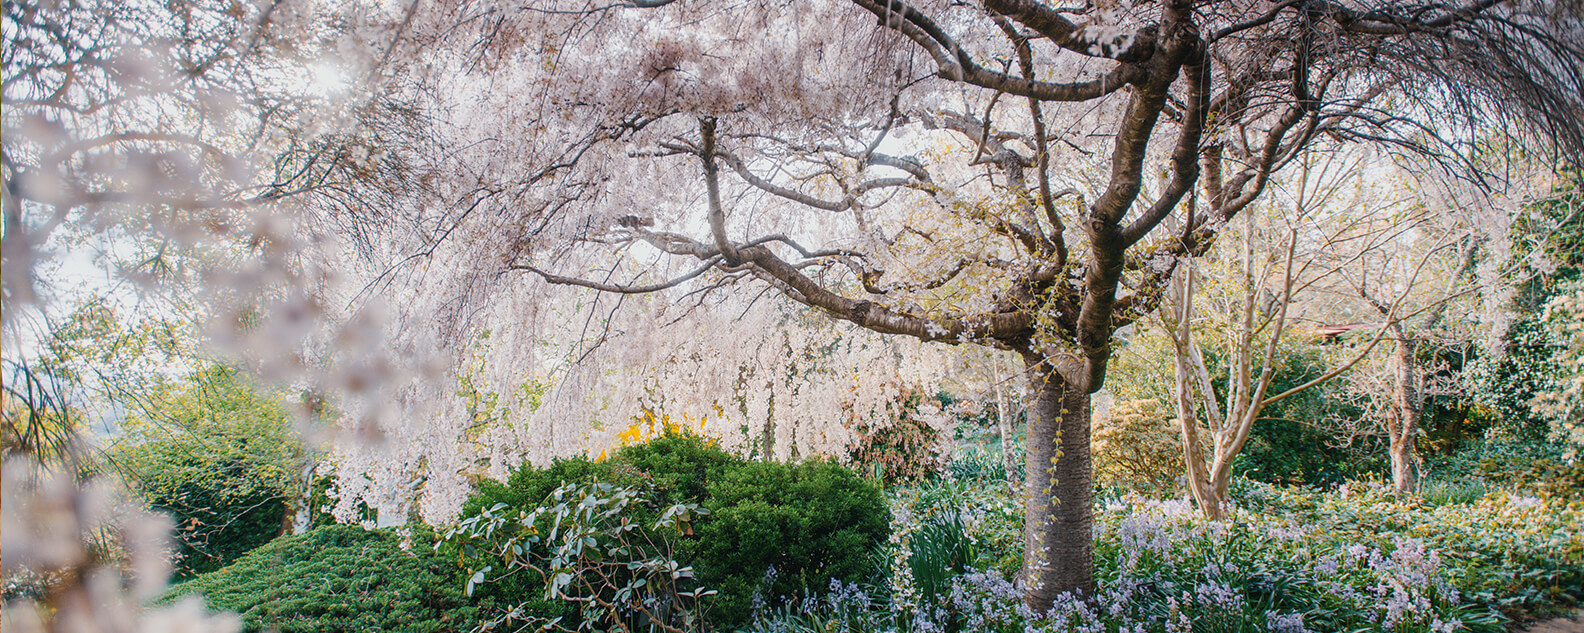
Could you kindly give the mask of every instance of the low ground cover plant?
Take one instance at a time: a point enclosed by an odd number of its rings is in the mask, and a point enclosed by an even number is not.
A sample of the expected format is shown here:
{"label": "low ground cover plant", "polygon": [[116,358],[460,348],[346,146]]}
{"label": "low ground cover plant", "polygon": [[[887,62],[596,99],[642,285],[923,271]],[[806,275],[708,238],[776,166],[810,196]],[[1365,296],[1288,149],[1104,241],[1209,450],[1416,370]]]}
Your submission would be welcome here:
{"label": "low ground cover plant", "polygon": [[412,535],[411,542],[393,530],[367,530],[354,524],[322,527],[305,533],[276,539],[219,571],[203,574],[170,589],[164,600],[195,594],[203,596],[211,609],[233,611],[241,616],[246,632],[335,633],[350,631],[388,631],[406,633],[447,633],[471,630],[478,610],[464,598],[462,588],[451,582],[449,569],[422,543],[427,535]]}
{"label": "low ground cover plant", "polygon": [[[465,550],[499,552],[499,570],[492,564],[469,574],[464,591],[470,597],[477,586],[493,576],[521,574],[538,582],[525,587],[539,590],[481,625],[483,629],[668,630],[697,630],[702,622],[700,601],[715,593],[698,586],[693,569],[676,561],[675,536],[692,533],[692,522],[708,513],[696,504],[686,503],[667,506],[651,524],[632,521],[633,509],[652,502],[642,490],[605,483],[572,483],[556,488],[544,502],[529,510],[498,503],[444,531],[441,543],[458,545]],[[552,614],[539,615],[545,603],[552,604]]]}

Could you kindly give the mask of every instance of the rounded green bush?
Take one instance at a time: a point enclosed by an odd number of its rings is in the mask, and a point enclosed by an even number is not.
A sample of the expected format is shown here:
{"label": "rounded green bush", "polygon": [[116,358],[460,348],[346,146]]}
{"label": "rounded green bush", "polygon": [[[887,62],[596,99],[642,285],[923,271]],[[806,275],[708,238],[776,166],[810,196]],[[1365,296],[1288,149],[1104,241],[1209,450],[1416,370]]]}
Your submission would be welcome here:
{"label": "rounded green bush", "polygon": [[889,535],[889,515],[879,489],[847,469],[831,462],[815,461],[792,465],[773,462],[744,463],[708,483],[708,497],[702,503],[712,513],[698,523],[696,562],[702,584],[719,592],[710,613],[719,624],[744,624],[753,614],[755,593],[770,607],[778,600],[795,596],[805,587],[823,590],[832,578],[845,582],[859,581],[870,568],[868,553]]}
{"label": "rounded green bush", "polygon": [[419,633],[440,633],[471,630],[476,610],[462,595],[462,589],[424,543],[426,539],[416,538],[412,551],[403,550],[400,536],[388,530],[368,531],[359,526],[337,526],[318,528],[307,533],[279,538],[237,560],[234,564],[173,587],[166,595],[166,601],[188,594],[202,594],[211,609],[238,612],[248,631],[277,631],[281,633],[326,633],[346,631],[389,631]]}
{"label": "rounded green bush", "polygon": [[[698,503],[710,512],[693,522],[693,534],[670,534],[679,562],[693,567],[702,586],[719,592],[709,600],[708,615],[714,627],[729,629],[749,622],[757,599],[764,607],[799,599],[804,588],[824,589],[833,578],[846,582],[862,580],[870,569],[868,553],[889,535],[889,515],[879,488],[844,467],[823,460],[794,464],[749,461],[727,452],[702,437],[672,433],[643,444],[624,447],[606,462],[579,457],[558,460],[542,470],[526,466],[513,473],[505,484],[486,480],[464,508],[464,518],[500,502],[521,510],[536,507],[554,488],[567,483],[605,482],[645,490],[656,506],[639,510],[631,521],[648,529],[660,508],[679,503]],[[543,580],[518,575],[476,587],[475,597],[511,605],[543,594]],[[469,569],[492,565],[490,554],[459,552],[442,545],[441,553],[460,557]]]}

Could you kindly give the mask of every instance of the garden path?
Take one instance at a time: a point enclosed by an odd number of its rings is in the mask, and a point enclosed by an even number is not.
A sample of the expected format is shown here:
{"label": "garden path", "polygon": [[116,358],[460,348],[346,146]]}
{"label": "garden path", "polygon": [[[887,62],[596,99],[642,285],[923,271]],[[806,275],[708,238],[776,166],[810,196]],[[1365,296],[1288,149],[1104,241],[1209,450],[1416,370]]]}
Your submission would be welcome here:
{"label": "garden path", "polygon": [[1584,608],[1575,612],[1571,617],[1561,618],[1536,623],[1523,630],[1522,633],[1584,633]]}

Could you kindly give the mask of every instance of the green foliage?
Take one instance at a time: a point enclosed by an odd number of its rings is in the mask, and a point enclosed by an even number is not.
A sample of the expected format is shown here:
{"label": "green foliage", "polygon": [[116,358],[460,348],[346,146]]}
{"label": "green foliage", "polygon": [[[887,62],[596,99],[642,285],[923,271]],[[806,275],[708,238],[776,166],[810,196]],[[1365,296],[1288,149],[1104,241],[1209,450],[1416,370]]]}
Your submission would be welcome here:
{"label": "green foliage", "polygon": [[[1386,453],[1382,441],[1367,435],[1353,438],[1340,438],[1323,429],[1322,422],[1328,420],[1358,420],[1364,413],[1350,401],[1345,384],[1334,380],[1308,389],[1264,408],[1236,465],[1235,472],[1258,481],[1280,484],[1330,484],[1386,469]],[[1277,370],[1267,393],[1279,394],[1323,375],[1330,367],[1329,350],[1303,342],[1292,342],[1282,347]]]}
{"label": "green foliage", "polygon": [[766,603],[798,594],[803,587],[822,586],[831,579],[849,581],[862,578],[869,568],[864,555],[890,532],[883,499],[876,487],[839,465],[821,460],[791,465],[773,462],[746,462],[708,483],[708,496],[703,502],[713,515],[699,522],[695,563],[703,583],[720,591],[710,612],[718,625],[735,625],[748,621],[756,594]]}
{"label": "green foliage", "polygon": [[[76,465],[74,469],[83,475],[91,474],[99,465],[82,458],[84,414],[76,408],[68,406],[49,395],[28,402],[16,396],[9,390],[0,393],[0,458],[8,460],[14,458],[30,459],[40,464],[55,467]],[[24,380],[34,378],[24,374]]]}
{"label": "green foliage", "polygon": [[142,400],[143,406],[123,422],[123,442],[109,452],[112,460],[122,466],[146,502],[155,509],[172,514],[176,521],[180,547],[178,570],[183,575],[216,570],[280,534],[295,501],[303,496],[306,455],[289,421],[281,395],[258,390],[231,369],[216,365],[194,372],[182,380],[154,385]]}
{"label": "green foliage", "polygon": [[[611,462],[594,462],[582,456],[555,460],[546,468],[523,467],[513,472],[505,484],[489,479],[480,480],[476,493],[465,503],[460,516],[464,519],[476,516],[497,505],[530,510],[538,506],[556,489],[568,483],[592,483],[598,481],[613,481]],[[491,575],[484,584],[475,587],[471,599],[485,617],[497,619],[516,609],[521,617],[551,619],[562,616],[567,610],[565,603],[542,600],[525,608],[521,606],[524,601],[543,595],[546,580],[538,574],[527,572],[508,575]],[[475,572],[486,567],[504,570],[504,564],[495,553],[462,546],[458,543],[442,541],[436,546],[441,555],[451,562],[453,576],[448,582],[461,588]],[[634,521],[641,521],[644,508],[636,508]]]}
{"label": "green foliage", "polygon": [[170,589],[164,600],[188,594],[202,594],[212,609],[235,611],[243,617],[247,632],[336,633],[347,631],[387,631],[407,633],[440,633],[469,630],[476,613],[463,596],[461,587],[446,581],[446,568],[423,543],[426,535],[415,535],[412,551],[403,549],[401,536],[389,530],[367,531],[357,526],[331,526],[276,540],[252,552],[226,568],[200,576]]}
{"label": "green foliage", "polygon": [[141,394],[148,379],[158,369],[169,365],[181,347],[178,327],[164,321],[146,321],[131,325],[122,324],[107,298],[95,296],[77,302],[71,313],[53,324],[31,358],[5,359],[6,388],[0,398],[0,453],[7,457],[25,455],[50,466],[67,466],[85,477],[96,473],[105,466],[91,450],[87,438],[98,421],[93,411],[110,409],[128,394]]}
{"label": "green foliage", "polygon": [[[485,480],[465,507],[463,517],[472,517],[498,504],[517,511],[531,511],[563,484],[604,482],[636,491],[649,503],[629,503],[623,513],[633,525],[651,526],[663,515],[663,509],[676,504],[696,504],[709,513],[692,521],[692,533],[663,535],[641,526],[639,531],[654,538],[673,538],[677,562],[693,568],[702,587],[720,592],[708,601],[708,619],[718,627],[743,625],[752,615],[756,597],[765,605],[796,598],[805,586],[822,586],[832,578],[845,582],[860,579],[870,570],[865,557],[853,553],[866,552],[885,539],[889,529],[884,501],[878,489],[837,464],[815,460],[794,465],[772,462],[750,462],[726,452],[705,439],[682,433],[669,433],[646,443],[624,447],[605,462],[580,457],[557,460],[544,469],[525,467],[514,472],[505,484]],[[501,608],[524,596],[543,595],[546,580],[533,574],[518,574],[491,581],[477,588],[478,598]],[[469,571],[489,566],[502,570],[498,555],[478,550],[470,552],[442,543],[441,551],[458,559]]]}
{"label": "green foliage", "polygon": [[1143,323],[1127,340],[1117,342],[1118,350],[1114,352],[1107,371],[1106,388],[1118,401],[1137,400],[1152,400],[1163,403],[1174,402],[1174,384],[1173,380],[1174,352],[1168,336],[1155,327]]}
{"label": "green foliage", "polygon": [[747,462],[721,449],[714,442],[683,432],[667,432],[650,441],[622,448],[610,465],[619,477],[626,480],[640,482],[658,489],[669,502],[696,501],[708,499],[712,496],[711,484],[731,472],[747,467]]}
{"label": "green foliage", "polygon": [[[1002,445],[998,441],[988,447],[974,445],[960,446],[954,453],[943,476],[956,480],[973,481],[982,484],[1005,482],[1007,476],[1002,454]],[[1014,438],[1012,449],[1017,458],[1015,476],[1020,483],[1023,478],[1024,460],[1022,459],[1023,443],[1022,438]]]}
{"label": "green foliage", "polygon": [[1580,277],[1584,270],[1584,213],[1584,173],[1576,170],[1564,176],[1550,196],[1531,205],[1527,213],[1517,217],[1511,235],[1512,252],[1524,255],[1535,253],[1537,257],[1525,257],[1518,276],[1519,281],[1513,307],[1522,314],[1534,314],[1555,295],[1558,285]]}
{"label": "green foliage", "polygon": [[148,319],[132,323],[123,322],[107,297],[93,296],[78,302],[64,320],[53,327],[41,360],[42,367],[56,378],[96,390],[135,390],[159,370],[188,355],[193,338],[189,328],[173,321]]}
{"label": "green foliage", "polygon": [[513,507],[530,507],[546,498],[551,491],[567,483],[586,483],[612,479],[612,462],[596,462],[581,456],[566,458],[557,458],[547,468],[522,467],[513,472],[505,484],[489,479],[480,479],[478,491],[464,506],[462,515],[475,514],[485,507],[498,503],[504,503]]}
{"label": "green foliage", "polygon": [[[1357,419],[1363,413],[1349,400],[1345,385],[1334,380],[1308,389],[1264,408],[1235,464],[1236,473],[1261,481],[1286,484],[1295,483],[1315,484],[1332,483],[1384,468],[1384,449],[1376,439],[1356,438],[1339,447],[1339,439],[1320,429],[1327,420]],[[1173,353],[1168,337],[1157,329],[1146,328],[1136,333],[1114,357],[1106,383],[1118,402],[1153,400],[1163,403],[1174,403]],[[1276,373],[1266,393],[1278,394],[1325,374],[1332,360],[1328,349],[1293,336],[1283,341],[1276,358]],[[1226,374],[1216,369],[1223,354],[1216,344],[1224,337],[1209,332],[1198,336],[1211,371],[1218,401],[1225,401]],[[1172,412],[1158,414],[1173,417]]]}
{"label": "green foliage", "polygon": [[933,598],[949,592],[952,578],[963,573],[970,564],[979,562],[978,544],[969,537],[962,512],[954,508],[944,508],[926,515],[911,535],[906,561],[908,570],[920,596]]}
{"label": "green foliage", "polygon": [[[484,624],[485,628],[504,626],[569,631],[598,630],[636,630],[660,626],[692,631],[700,624],[699,600],[714,592],[696,586],[692,569],[677,562],[673,553],[674,535],[691,533],[691,521],[708,513],[696,504],[678,504],[667,507],[649,527],[631,519],[631,508],[650,501],[636,489],[600,484],[566,484],[552,491],[545,503],[530,511],[498,503],[462,520],[457,526],[444,532],[444,542],[501,553],[501,570],[488,565],[468,576],[464,592],[471,596],[476,586],[492,577],[525,572],[543,582],[542,594],[513,606],[505,615]],[[576,617],[538,615],[534,598],[578,604]]]}
{"label": "green foliage", "polygon": [[1474,386],[1473,395],[1478,403],[1480,421],[1498,435],[1512,440],[1543,441],[1547,424],[1542,420],[1536,419],[1530,406],[1538,394],[1547,392],[1560,372],[1555,361],[1564,348],[1553,339],[1542,321],[1531,315],[1517,319],[1509,328],[1500,351],[1478,357],[1471,368]]}
{"label": "green foliage", "polygon": [[[1519,316],[1509,327],[1500,350],[1478,357],[1472,369],[1475,398],[1483,408],[1483,416],[1498,432],[1513,438],[1540,440],[1552,415],[1537,415],[1532,407],[1540,397],[1568,389],[1565,383],[1580,374],[1577,350],[1576,331],[1568,328],[1576,318],[1547,324],[1546,305],[1560,299],[1571,304],[1567,297],[1579,291],[1578,280],[1584,276],[1584,174],[1575,171],[1567,176],[1550,198],[1533,205],[1514,227],[1511,247],[1514,253],[1537,255],[1525,258],[1514,276],[1520,280],[1510,308]],[[1570,437],[1565,421],[1558,430],[1563,437]]]}
{"label": "green foliage", "polygon": [[1567,459],[1564,446],[1532,441],[1514,441],[1497,435],[1470,445],[1454,454],[1430,460],[1432,481],[1446,487],[1476,487],[1519,495],[1529,495],[1556,501],[1584,500],[1584,462]]}
{"label": "green foliage", "polygon": [[1250,484],[1244,489],[1245,510],[1268,524],[1283,521],[1302,526],[1319,541],[1339,547],[1354,544],[1374,545],[1398,538],[1418,539],[1438,555],[1449,581],[1462,593],[1466,611],[1485,614],[1485,620],[1516,618],[1578,604],[1584,597],[1584,534],[1577,527],[1584,524],[1584,508],[1576,502],[1520,496],[1499,490],[1465,503],[1430,504],[1414,498],[1398,499],[1386,485],[1351,483],[1331,493]]}
{"label": "green foliage", "polygon": [[1580,449],[1584,447],[1584,282],[1574,281],[1560,286],[1556,295],[1546,305],[1538,320],[1545,335],[1554,352],[1550,360],[1554,373],[1548,376],[1548,383],[1537,390],[1530,404],[1535,415],[1549,423],[1551,434],[1564,448],[1564,457],[1571,461],[1576,459]]}
{"label": "green foliage", "polygon": [[1422,501],[1428,505],[1465,504],[1473,503],[1491,492],[1490,487],[1480,480],[1467,481],[1449,480],[1433,476],[1421,479],[1419,485],[1419,495]]}
{"label": "green foliage", "polygon": [[1020,546],[1018,523],[997,521],[1002,487],[942,479],[896,493],[893,506],[902,543],[894,555],[900,561],[948,558],[953,548],[939,546],[956,538],[932,536],[952,511],[965,518],[958,530],[979,554],[976,560],[945,576],[943,590],[919,591],[924,582],[902,565],[890,579],[890,600],[884,590],[834,584],[815,600],[767,613],[753,624],[752,631],[1114,631],[1430,633],[1457,631],[1504,633],[1506,622],[1576,605],[1584,595],[1584,513],[1580,505],[1494,493],[1464,502],[1426,503],[1418,499],[1400,500],[1385,485],[1352,483],[1328,492],[1274,486],[1237,478],[1239,504],[1227,523],[1208,522],[1188,501],[1152,501],[1130,495],[1095,508],[1095,593],[1089,601],[1060,597],[1050,613],[1032,614],[1021,608],[1022,591],[1009,580],[1016,564],[1000,569],[987,565],[987,552],[1012,552]]}
{"label": "green foliage", "polygon": [[1249,441],[1235,463],[1234,471],[1240,475],[1265,483],[1321,485],[1336,483],[1375,472],[1384,472],[1387,468],[1387,457],[1380,439],[1367,437],[1354,438],[1338,446],[1339,438],[1294,419],[1283,417],[1261,417]]}
{"label": "green foliage", "polygon": [[910,487],[891,490],[891,503],[895,535],[885,552],[889,560],[886,592],[891,602],[899,611],[912,611],[928,606],[950,592],[952,579],[970,569],[995,569],[1009,576],[1021,570],[1023,507],[1020,499],[1012,497],[1000,478],[984,480],[941,477]]}

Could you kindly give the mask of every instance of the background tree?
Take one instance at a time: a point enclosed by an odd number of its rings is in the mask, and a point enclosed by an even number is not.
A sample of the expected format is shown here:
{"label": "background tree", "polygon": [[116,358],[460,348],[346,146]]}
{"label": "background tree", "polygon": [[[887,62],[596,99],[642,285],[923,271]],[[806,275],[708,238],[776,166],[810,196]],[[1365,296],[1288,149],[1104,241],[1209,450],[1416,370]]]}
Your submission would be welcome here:
{"label": "background tree", "polygon": [[[1459,298],[1472,298],[1476,287],[1471,278],[1480,237],[1468,221],[1442,209],[1432,210],[1424,193],[1436,185],[1420,181],[1418,188],[1393,188],[1387,166],[1365,157],[1342,154],[1319,161],[1307,158],[1286,188],[1292,192],[1293,213],[1282,215],[1286,235],[1256,237],[1253,214],[1246,216],[1240,267],[1231,286],[1241,297],[1233,312],[1242,315],[1228,323],[1224,362],[1228,365],[1225,393],[1218,393],[1193,335],[1193,267],[1182,268],[1163,318],[1177,349],[1179,418],[1191,422],[1196,409],[1204,411],[1214,442],[1206,452],[1185,421],[1184,436],[1185,455],[1213,454],[1211,462],[1189,465],[1195,496],[1211,518],[1219,518],[1234,462],[1265,408],[1348,372],[1356,372],[1382,339],[1392,342],[1392,378],[1383,396],[1390,405],[1363,411],[1384,418],[1395,484],[1401,495],[1412,491],[1427,370],[1414,352],[1420,340],[1435,333],[1449,306]],[[1268,393],[1287,354],[1280,351],[1288,328],[1301,320],[1362,331],[1359,345],[1317,376]],[[1335,325],[1345,313],[1333,301],[1339,284],[1361,297],[1380,322]],[[1306,419],[1308,426],[1333,429],[1358,423],[1373,427],[1377,420],[1352,420]],[[1363,186],[1357,174],[1374,170],[1384,182]],[[1264,261],[1256,264],[1256,242],[1274,242],[1262,245]],[[1224,412],[1216,402],[1223,397],[1227,403]]]}
{"label": "background tree", "polygon": [[[308,104],[262,78],[304,68],[303,58],[284,54],[268,16],[236,3],[187,3],[175,8],[88,0],[48,4],[5,2],[3,145],[5,298],[7,324],[38,302],[40,265],[53,265],[63,246],[106,247],[117,240],[175,247],[191,246],[217,237],[256,233],[258,205],[288,193],[260,182],[260,166],[282,137],[282,122],[305,111]],[[161,269],[167,262],[155,257],[128,264],[123,271],[132,282],[147,283],[170,271]]]}
{"label": "background tree", "polygon": [[1506,437],[1536,440],[1544,423],[1536,419],[1531,406],[1539,394],[1565,391],[1556,380],[1570,374],[1558,361],[1559,353],[1568,348],[1564,331],[1549,332],[1544,314],[1546,304],[1565,295],[1567,286],[1577,280],[1584,268],[1584,196],[1580,192],[1580,180],[1576,173],[1561,179],[1549,194],[1535,199],[1518,214],[1508,234],[1491,241],[1497,247],[1506,241],[1510,259],[1518,260],[1510,268],[1514,282],[1504,286],[1511,293],[1498,295],[1494,303],[1500,314],[1510,314],[1513,319],[1497,332],[1498,336],[1475,361],[1471,369],[1474,397],[1496,422],[1494,431]]}
{"label": "background tree", "polygon": [[[1413,494],[1423,467],[1417,448],[1421,433],[1429,369],[1421,358],[1427,354],[1420,344],[1445,336],[1441,326],[1449,306],[1461,297],[1472,295],[1474,288],[1472,275],[1480,242],[1479,236],[1465,231],[1458,231],[1450,237],[1442,233],[1429,248],[1428,254],[1450,253],[1456,263],[1444,278],[1444,286],[1439,293],[1420,291],[1418,299],[1425,304],[1394,308],[1381,299],[1380,272],[1375,272],[1376,286],[1369,285],[1368,264],[1372,263],[1391,265],[1392,256],[1383,252],[1350,278],[1356,293],[1378,314],[1391,345],[1389,356],[1389,404],[1383,412],[1391,460],[1391,472],[1394,490],[1399,495]],[[1405,297],[1422,277],[1416,275],[1404,281],[1388,282],[1407,285],[1396,293]],[[1432,229],[1428,221],[1402,223]],[[1398,263],[1392,274],[1402,270],[1402,264]],[[1420,257],[1420,269],[1429,257]]]}
{"label": "background tree", "polygon": [[313,455],[302,446],[282,395],[259,390],[233,369],[214,365],[194,371],[182,380],[168,382],[146,393],[122,425],[123,436],[109,454],[151,507],[174,516],[180,547],[178,569],[184,576],[215,570],[282,534],[290,533],[306,496]]}
{"label": "background tree", "polygon": [[[1390,225],[1373,233],[1352,231],[1369,212],[1346,208],[1358,202],[1346,200],[1346,189],[1363,162],[1354,158],[1307,155],[1288,185],[1292,208],[1284,211],[1282,201],[1261,208],[1272,216],[1262,226],[1253,211],[1246,212],[1235,253],[1232,244],[1223,243],[1218,254],[1222,289],[1212,293],[1198,289],[1199,270],[1192,258],[1179,265],[1160,318],[1172,342],[1176,388],[1173,399],[1180,429],[1189,490],[1208,519],[1223,520],[1234,465],[1267,407],[1328,381],[1361,360],[1379,338],[1337,368],[1277,391],[1270,391],[1290,355],[1290,327],[1307,316],[1299,302],[1305,290],[1323,282],[1349,260],[1331,262],[1327,252],[1352,241],[1373,242],[1390,238]],[[1195,298],[1204,303],[1220,303],[1212,309],[1213,331],[1223,335],[1226,341],[1217,348],[1226,379],[1219,387],[1195,336]],[[1201,413],[1210,436],[1208,448],[1200,434]],[[1344,215],[1339,228],[1324,221],[1332,215]]]}

